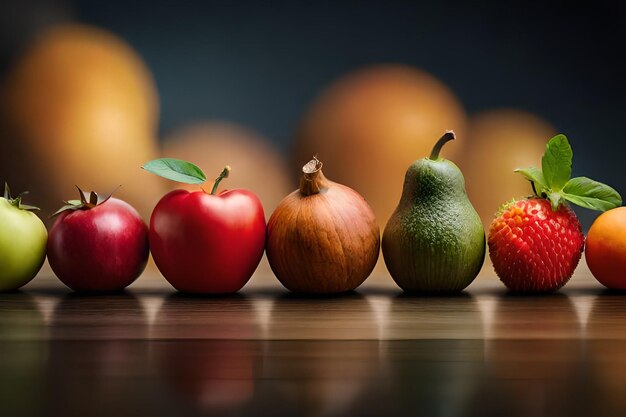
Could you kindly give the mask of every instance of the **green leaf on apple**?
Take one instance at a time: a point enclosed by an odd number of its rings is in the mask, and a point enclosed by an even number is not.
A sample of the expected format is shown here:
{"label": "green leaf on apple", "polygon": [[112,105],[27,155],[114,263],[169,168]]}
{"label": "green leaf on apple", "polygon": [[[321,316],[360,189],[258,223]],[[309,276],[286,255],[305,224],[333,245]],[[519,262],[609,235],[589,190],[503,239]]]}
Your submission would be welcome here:
{"label": "green leaf on apple", "polygon": [[178,182],[190,184],[201,184],[206,182],[206,176],[200,168],[194,164],[183,160],[172,158],[162,158],[150,161],[143,166],[142,169],[167,179]]}

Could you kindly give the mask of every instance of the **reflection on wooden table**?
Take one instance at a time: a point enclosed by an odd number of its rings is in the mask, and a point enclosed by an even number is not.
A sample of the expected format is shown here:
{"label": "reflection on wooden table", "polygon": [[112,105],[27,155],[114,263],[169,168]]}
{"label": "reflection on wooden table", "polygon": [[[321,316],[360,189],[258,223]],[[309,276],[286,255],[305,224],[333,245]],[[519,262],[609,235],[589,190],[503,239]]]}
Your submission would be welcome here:
{"label": "reflection on wooden table", "polygon": [[559,293],[545,296],[513,296],[495,281],[477,283],[466,293],[452,297],[420,297],[403,295],[399,290],[377,279],[357,292],[339,297],[311,298],[293,296],[270,282],[261,280],[238,295],[226,297],[188,297],[178,294],[158,280],[139,282],[125,293],[103,296],[74,295],[50,278],[43,278],[19,292],[0,294],[0,407],[2,415],[116,416],[125,415],[294,415],[317,416],[352,415],[497,416],[626,415],[626,301],[622,294],[606,293],[590,278],[577,279]]}

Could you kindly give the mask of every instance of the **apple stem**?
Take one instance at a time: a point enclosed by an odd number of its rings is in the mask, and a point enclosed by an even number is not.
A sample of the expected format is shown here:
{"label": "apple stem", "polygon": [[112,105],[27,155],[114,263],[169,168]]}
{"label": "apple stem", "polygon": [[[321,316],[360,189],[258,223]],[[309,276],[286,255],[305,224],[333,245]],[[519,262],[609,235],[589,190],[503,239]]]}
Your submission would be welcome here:
{"label": "apple stem", "polygon": [[213,187],[211,191],[211,195],[215,195],[216,192],[220,183],[223,179],[228,177],[231,170],[230,166],[227,165],[221,172],[217,178],[215,180]]}
{"label": "apple stem", "polygon": [[434,160],[440,159],[439,158],[439,154],[444,144],[451,140],[453,140],[456,138],[455,133],[451,130],[447,130],[444,134],[436,143],[433,148],[430,156],[429,159]]}

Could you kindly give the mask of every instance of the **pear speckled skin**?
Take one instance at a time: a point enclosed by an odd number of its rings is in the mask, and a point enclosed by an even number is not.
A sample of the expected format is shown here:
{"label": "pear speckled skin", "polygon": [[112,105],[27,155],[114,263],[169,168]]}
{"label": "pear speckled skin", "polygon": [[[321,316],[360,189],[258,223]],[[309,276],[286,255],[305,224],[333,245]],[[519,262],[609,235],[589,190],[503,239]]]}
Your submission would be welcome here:
{"label": "pear speckled skin", "polygon": [[486,247],[485,233],[480,218],[467,197],[463,175],[457,166],[450,161],[440,158],[433,159],[423,158],[413,163],[407,171],[402,196],[399,204],[386,226],[382,241],[382,249],[386,265],[395,282],[404,290],[410,292],[454,292],[461,291],[473,281],[479,272],[484,262]]}

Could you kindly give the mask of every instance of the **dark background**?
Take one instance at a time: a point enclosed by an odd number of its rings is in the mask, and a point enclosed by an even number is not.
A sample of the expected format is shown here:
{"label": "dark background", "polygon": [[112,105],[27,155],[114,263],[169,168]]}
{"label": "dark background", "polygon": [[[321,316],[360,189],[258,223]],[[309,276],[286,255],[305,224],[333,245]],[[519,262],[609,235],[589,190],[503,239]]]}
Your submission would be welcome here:
{"label": "dark background", "polygon": [[[161,107],[160,132],[162,137],[173,129],[197,120],[220,119],[241,123],[272,139],[287,154],[297,120],[317,93],[332,80],[350,70],[370,63],[399,62],[414,65],[433,73],[454,91],[470,113],[497,107],[519,108],[535,113],[568,135],[574,149],[574,175],[585,175],[610,184],[626,195],[626,179],[622,167],[626,136],[622,130],[626,106],[626,7],[619,1],[596,0],[584,6],[569,2],[544,2],[533,6],[526,2],[487,1],[477,2],[441,1],[330,2],[174,1],[101,1],[85,0],[64,2],[32,1],[4,2],[0,8],[2,28],[0,48],[0,73],[6,70],[34,30],[51,22],[77,20],[107,28],[124,38],[141,54],[153,72],[159,90]],[[597,214],[579,210],[585,224]]]}

